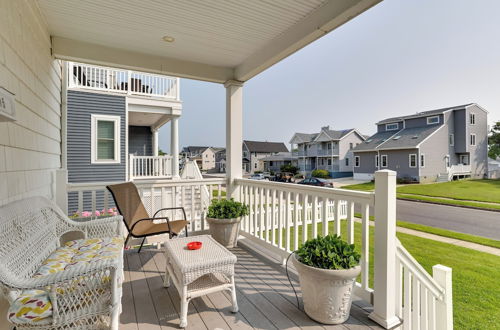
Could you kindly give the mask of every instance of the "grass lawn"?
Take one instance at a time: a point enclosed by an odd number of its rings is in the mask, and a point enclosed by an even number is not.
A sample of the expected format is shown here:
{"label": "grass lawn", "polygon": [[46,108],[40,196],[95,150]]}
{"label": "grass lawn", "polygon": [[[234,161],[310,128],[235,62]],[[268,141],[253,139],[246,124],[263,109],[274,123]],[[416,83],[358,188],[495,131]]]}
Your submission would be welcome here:
{"label": "grass lawn", "polygon": [[400,193],[414,194],[435,197],[442,197],[463,200],[478,201],[500,203],[500,180],[493,180],[485,179],[483,180],[463,180],[440,183],[428,184],[418,184],[402,186],[397,188],[397,192]]}
{"label": "grass lawn", "polygon": [[[417,237],[399,232],[397,236],[405,247],[420,264],[430,273],[434,264],[441,264],[453,268],[453,284],[454,324],[456,329],[500,329],[500,285],[497,284],[500,277],[500,257],[448,244]],[[373,274],[373,227],[370,227],[370,286],[372,286]],[[355,222],[355,243],[358,250],[361,246],[361,225]],[[346,221],[342,222],[342,232],[346,233]],[[311,237],[312,227],[308,225],[308,237]],[[302,230],[299,226],[299,241],[301,241]],[[333,223],[330,223],[329,231],[333,233]],[[317,232],[321,232],[321,224],[319,224]],[[293,236],[293,227],[290,232]]]}
{"label": "grass lawn", "polygon": [[[218,189],[214,189],[212,192],[212,196],[213,198],[217,198],[219,193]],[[226,195],[226,191],[222,190],[221,193],[221,197],[225,197]]]}
{"label": "grass lawn", "polygon": [[[488,180],[464,180],[430,184],[417,184],[401,186],[397,188],[397,197],[419,201],[425,201],[449,205],[474,207],[493,210],[500,210],[500,184],[500,180]],[[375,187],[374,182],[368,182],[363,184],[349,185],[341,188],[346,189],[362,191],[373,191]],[[499,205],[494,204],[480,203],[482,202],[495,202]]]}

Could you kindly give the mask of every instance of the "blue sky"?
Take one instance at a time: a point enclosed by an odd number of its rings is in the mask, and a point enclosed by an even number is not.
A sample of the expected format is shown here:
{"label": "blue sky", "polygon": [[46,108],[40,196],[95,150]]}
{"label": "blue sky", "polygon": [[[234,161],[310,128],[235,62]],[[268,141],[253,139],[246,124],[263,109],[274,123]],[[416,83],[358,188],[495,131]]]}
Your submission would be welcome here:
{"label": "blue sky", "polygon": [[[314,132],[327,125],[334,129],[357,128],[364,134],[372,134],[375,130],[374,122],[388,117],[472,102],[476,102],[489,111],[489,122],[500,120],[500,0],[386,0],[247,82],[244,88],[244,139],[288,142],[295,132]],[[225,91],[223,85],[181,79],[181,97],[183,101],[183,112],[179,127],[180,147],[191,145],[225,146]],[[169,123],[160,130],[160,148],[169,151]]]}

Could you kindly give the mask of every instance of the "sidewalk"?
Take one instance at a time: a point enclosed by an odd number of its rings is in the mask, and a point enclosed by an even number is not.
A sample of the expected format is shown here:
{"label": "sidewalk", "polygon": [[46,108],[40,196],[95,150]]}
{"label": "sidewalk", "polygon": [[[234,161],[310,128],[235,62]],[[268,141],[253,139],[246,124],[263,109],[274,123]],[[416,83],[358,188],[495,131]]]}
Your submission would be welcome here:
{"label": "sidewalk", "polygon": [[[478,251],[495,255],[500,257],[500,249],[498,248],[492,247],[470,242],[442,236],[428,233],[406,228],[397,226],[396,228],[397,232],[399,232],[419,237],[441,242],[451,244],[457,246],[463,247]],[[355,222],[361,223],[361,219],[355,218]],[[375,222],[370,220],[370,226],[374,226]]]}

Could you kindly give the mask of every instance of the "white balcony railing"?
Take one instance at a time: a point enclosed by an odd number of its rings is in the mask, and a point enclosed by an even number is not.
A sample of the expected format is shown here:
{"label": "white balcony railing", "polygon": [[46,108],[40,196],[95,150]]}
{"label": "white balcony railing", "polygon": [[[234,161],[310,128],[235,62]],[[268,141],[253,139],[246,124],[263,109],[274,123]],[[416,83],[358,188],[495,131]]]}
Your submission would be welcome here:
{"label": "white balcony railing", "polygon": [[[382,324],[388,320],[387,327],[397,326],[401,319],[403,329],[453,329],[451,270],[441,265],[433,266],[433,277],[406,251],[396,238],[395,197],[395,175],[376,172],[376,192],[363,192],[243,179],[234,179],[234,185],[228,189],[236,192],[235,198],[250,206],[250,214],[242,219],[241,234],[248,240],[248,244],[284,258],[309,238],[332,233],[342,234],[348,242],[360,244],[362,270],[360,280],[355,286],[355,295],[375,306],[371,317]],[[205,218],[207,207],[216,189],[219,200],[228,180],[224,178],[209,179],[179,180],[141,180],[136,183],[145,206],[150,213],[159,208],[173,206],[184,206],[190,224],[190,233],[203,233],[208,227]],[[93,211],[110,205],[111,197],[105,189],[106,183],[84,183],[80,184],[68,184],[68,191],[74,195],[70,199],[70,209]],[[370,247],[370,215],[376,216],[373,243]],[[165,237],[152,238],[147,242],[161,242]],[[360,221],[361,230],[355,230],[355,221]],[[355,220],[355,210],[360,212],[361,220]],[[370,265],[370,254],[371,250],[373,254],[374,265]],[[373,279],[369,276],[373,267]],[[307,224],[309,230],[303,230]]]}
{"label": "white balcony railing", "polygon": [[130,95],[148,96],[173,100],[179,100],[179,79],[174,77],[131,71],[71,62],[68,62],[68,88],[88,89]]}
{"label": "white balcony railing", "polygon": [[168,155],[160,156],[136,156],[130,153],[129,158],[129,176],[130,180],[141,179],[145,179],[172,178],[172,163],[173,157]]}
{"label": "white balcony railing", "polygon": [[457,164],[455,165],[451,165],[448,169],[448,173],[452,175],[457,174],[467,174],[471,172],[471,165]]}

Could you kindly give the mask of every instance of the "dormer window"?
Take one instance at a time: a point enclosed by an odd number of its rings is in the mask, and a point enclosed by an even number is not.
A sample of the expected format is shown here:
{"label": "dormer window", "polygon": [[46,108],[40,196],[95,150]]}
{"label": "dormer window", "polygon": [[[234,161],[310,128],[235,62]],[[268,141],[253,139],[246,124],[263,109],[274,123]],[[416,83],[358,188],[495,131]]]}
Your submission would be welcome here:
{"label": "dormer window", "polygon": [[475,125],[476,121],[475,120],[475,115],[474,113],[470,113],[469,116],[470,121],[470,125]]}
{"label": "dormer window", "polygon": [[386,124],[385,129],[386,127],[386,131],[398,130],[399,128],[399,123],[389,123],[391,124]]}
{"label": "dormer window", "polygon": [[427,117],[427,125],[436,124],[440,123],[439,116],[433,116],[431,117]]}

